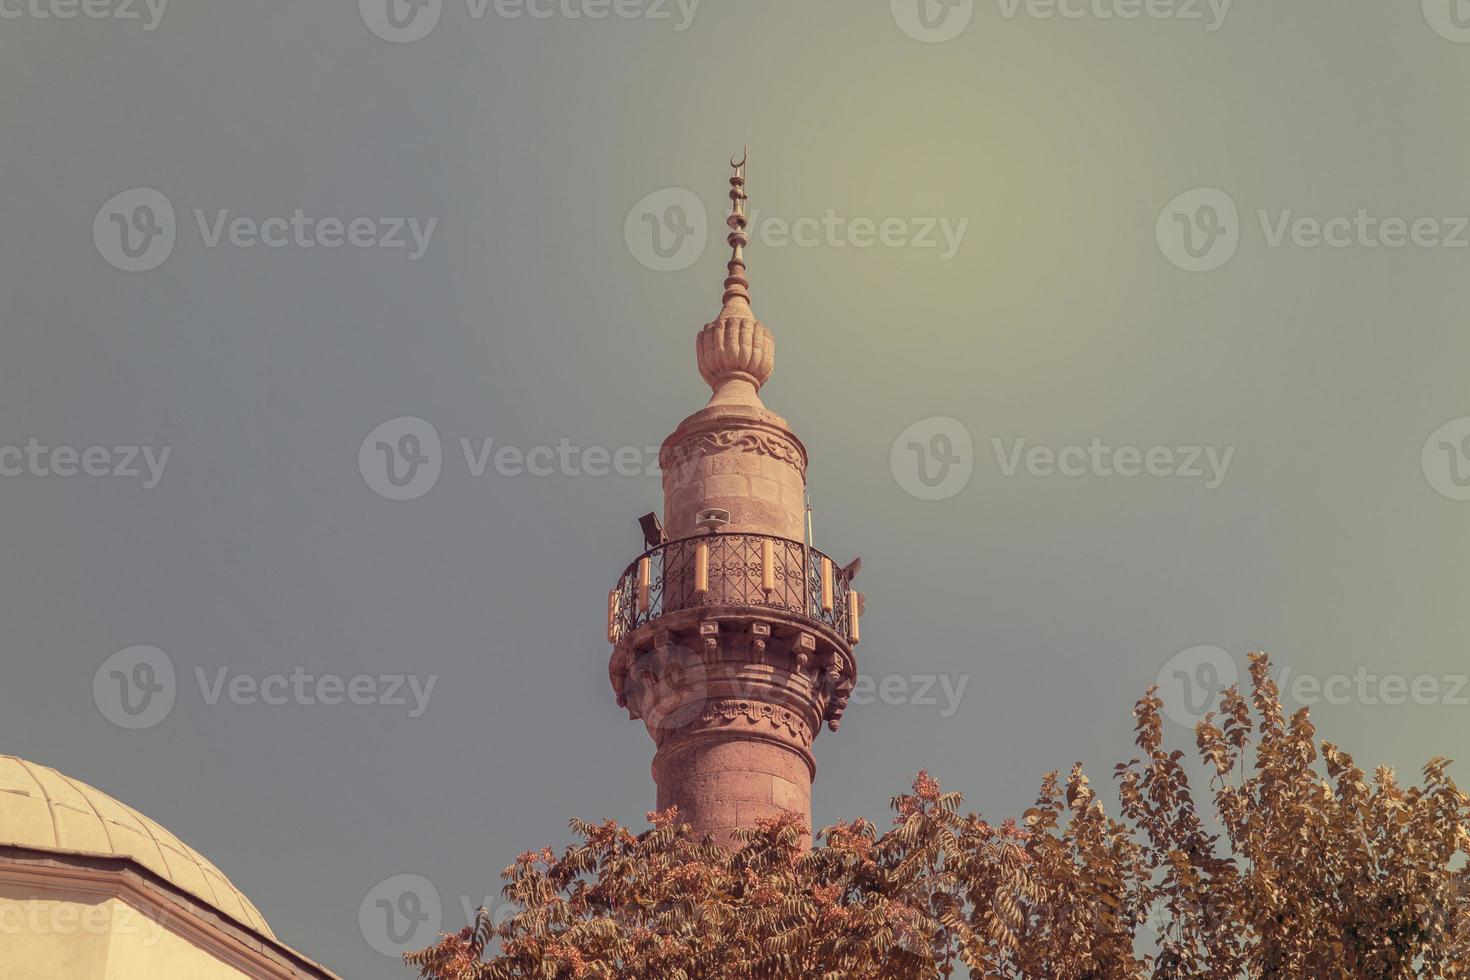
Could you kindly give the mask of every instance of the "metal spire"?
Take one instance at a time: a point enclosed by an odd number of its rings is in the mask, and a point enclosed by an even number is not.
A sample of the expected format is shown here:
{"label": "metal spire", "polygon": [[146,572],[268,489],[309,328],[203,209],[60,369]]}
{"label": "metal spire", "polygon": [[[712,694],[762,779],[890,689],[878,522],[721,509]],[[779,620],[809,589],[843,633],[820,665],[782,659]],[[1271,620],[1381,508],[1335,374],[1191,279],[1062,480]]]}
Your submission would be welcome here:
{"label": "metal spire", "polygon": [[745,170],[748,154],[748,145],[738,161],[732,156],[729,163],[735,172],[729,180],[730,186],[729,197],[732,204],[731,212],[726,222],[731,230],[726,240],[733,252],[727,266],[723,304],[729,306],[736,298],[748,306],[749,300],[749,281],[747,277],[743,249],[750,242],[746,230],[748,220],[745,211]]}

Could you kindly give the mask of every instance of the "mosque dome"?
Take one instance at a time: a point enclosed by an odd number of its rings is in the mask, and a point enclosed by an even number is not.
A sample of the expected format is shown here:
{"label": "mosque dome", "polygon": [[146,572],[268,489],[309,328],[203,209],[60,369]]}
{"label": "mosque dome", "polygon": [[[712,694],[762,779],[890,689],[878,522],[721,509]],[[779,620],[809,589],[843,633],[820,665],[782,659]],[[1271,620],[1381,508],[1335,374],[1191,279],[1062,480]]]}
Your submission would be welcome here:
{"label": "mosque dome", "polygon": [[8,755],[0,755],[0,844],[56,853],[97,855],[128,858],[230,918],[274,941],[274,934],[256,907],[213,864],[161,825],[105,793],[52,769]]}

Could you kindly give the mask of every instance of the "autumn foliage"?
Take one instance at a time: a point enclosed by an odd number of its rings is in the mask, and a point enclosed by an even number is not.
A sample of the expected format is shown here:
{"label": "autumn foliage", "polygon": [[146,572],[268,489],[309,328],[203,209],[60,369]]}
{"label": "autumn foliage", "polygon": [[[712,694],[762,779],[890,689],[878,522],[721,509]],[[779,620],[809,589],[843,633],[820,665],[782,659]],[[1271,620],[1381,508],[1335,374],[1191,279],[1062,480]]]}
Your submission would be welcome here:
{"label": "autumn foliage", "polygon": [[652,828],[638,834],[614,823],[571,823],[578,841],[558,856],[550,848],[523,854],[505,872],[504,894],[515,913],[499,923],[483,910],[471,926],[406,959],[430,980],[782,978],[836,980],[949,977],[1085,980],[1092,978],[1470,978],[1470,876],[1462,869],[1470,838],[1470,799],[1448,778],[1443,758],[1424,765],[1421,786],[1403,790],[1387,768],[1368,776],[1332,743],[1318,741],[1305,709],[1286,718],[1264,654],[1251,656],[1251,700],[1232,687],[1196,733],[1197,756],[1209,778],[1208,799],[1195,800],[1184,753],[1164,747],[1161,703],[1152,689],[1134,707],[1139,758],[1115,767],[1121,809],[1110,817],[1080,768],[1044,777],[1036,804],[1020,818],[995,825],[960,810],[961,798],[921,772],[908,793],[893,798],[894,826],[885,832],[861,819],[822,830],[817,848],[803,850],[801,827],[777,821],[750,830],[744,848],[734,852],[693,838],[672,812],[649,814]]}

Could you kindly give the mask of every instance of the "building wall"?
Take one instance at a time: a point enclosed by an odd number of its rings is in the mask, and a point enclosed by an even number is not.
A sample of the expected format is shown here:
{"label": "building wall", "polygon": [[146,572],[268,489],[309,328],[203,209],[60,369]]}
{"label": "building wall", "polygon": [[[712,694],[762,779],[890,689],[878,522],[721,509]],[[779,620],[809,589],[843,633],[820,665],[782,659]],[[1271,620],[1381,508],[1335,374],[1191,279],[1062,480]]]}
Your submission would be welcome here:
{"label": "building wall", "polygon": [[248,974],[177,931],[165,916],[149,916],[120,898],[50,889],[43,895],[19,885],[4,884],[0,886],[0,975],[6,980],[247,980],[268,974]]}

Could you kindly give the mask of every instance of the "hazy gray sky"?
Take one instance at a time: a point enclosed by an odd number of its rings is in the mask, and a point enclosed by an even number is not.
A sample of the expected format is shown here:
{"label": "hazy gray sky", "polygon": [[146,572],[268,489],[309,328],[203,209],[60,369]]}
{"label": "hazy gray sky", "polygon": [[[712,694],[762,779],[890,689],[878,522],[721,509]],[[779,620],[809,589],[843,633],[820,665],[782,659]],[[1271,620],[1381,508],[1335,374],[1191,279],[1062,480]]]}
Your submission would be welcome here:
{"label": "hazy gray sky", "polygon": [[[456,929],[519,851],[564,839],[569,816],[639,821],[654,802],[648,734],[615,706],[606,676],[605,593],[642,546],[635,518],[661,502],[646,452],[708,396],[694,366],[693,335],[719,307],[726,158],[750,144],[753,305],[778,339],[775,376],[763,395],[808,444],[817,545],[841,559],[861,553],[868,608],[858,662],[880,691],[816,743],[815,820],[886,815],[886,800],[925,766],[995,819],[1029,806],[1043,772],[1082,760],[1108,800],[1112,763],[1130,757],[1132,701],[1158,679],[1183,703],[1266,647],[1326,734],[1360,758],[1413,772],[1432,754],[1465,755],[1470,712],[1463,620],[1470,485],[1468,137],[1455,103],[1470,77],[1470,5],[1077,0],[727,2],[388,0],[283,5],[95,0],[72,20],[65,0],[0,0],[0,279],[4,300],[0,385],[1,750],[54,766],[130,802],[215,861],[258,905],[283,939],[349,978],[404,977],[374,902],[416,891],[420,923]],[[158,653],[168,656],[170,697],[120,703],[114,674],[164,687]],[[427,460],[388,482],[378,441]]]}

